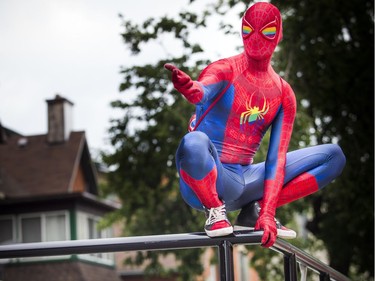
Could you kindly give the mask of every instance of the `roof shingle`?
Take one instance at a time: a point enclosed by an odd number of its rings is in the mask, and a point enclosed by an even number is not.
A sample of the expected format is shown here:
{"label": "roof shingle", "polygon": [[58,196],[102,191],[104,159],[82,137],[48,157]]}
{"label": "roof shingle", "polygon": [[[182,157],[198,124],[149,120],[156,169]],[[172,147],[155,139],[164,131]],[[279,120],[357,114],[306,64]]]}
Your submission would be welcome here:
{"label": "roof shingle", "polygon": [[[46,135],[22,136],[14,136],[7,138],[5,143],[0,144],[0,193],[7,198],[60,194],[71,192],[70,186],[74,179],[71,178],[75,175],[73,170],[77,165],[77,161],[81,161],[82,153],[86,141],[84,132],[71,132],[69,139],[65,142],[60,144],[48,144]],[[20,139],[26,139],[26,144],[20,146]]]}

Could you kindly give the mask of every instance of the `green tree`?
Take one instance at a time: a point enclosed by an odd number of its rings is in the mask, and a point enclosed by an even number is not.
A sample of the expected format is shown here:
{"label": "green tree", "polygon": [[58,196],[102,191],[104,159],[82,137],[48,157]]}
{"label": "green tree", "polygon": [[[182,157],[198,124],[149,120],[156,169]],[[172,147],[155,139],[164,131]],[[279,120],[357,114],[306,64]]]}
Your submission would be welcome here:
{"label": "green tree", "polygon": [[[276,68],[294,88],[300,107],[291,145],[291,149],[310,144],[310,137],[306,132],[309,126],[316,143],[338,141],[346,155],[348,163],[343,175],[326,189],[318,194],[285,207],[279,215],[286,218],[292,213],[290,209],[306,209],[306,200],[312,207],[314,217],[308,226],[314,235],[323,241],[328,251],[332,267],[348,274],[351,267],[353,276],[373,276],[373,152],[372,148],[373,134],[373,102],[372,89],[373,71],[372,67],[373,55],[372,3],[364,0],[359,3],[344,1],[273,1],[284,14],[284,39],[274,60]],[[135,55],[140,55],[145,43],[162,42],[167,35],[172,35],[181,45],[184,54],[175,57],[167,52],[157,63],[137,65],[122,69],[124,80],[119,89],[127,96],[112,103],[114,108],[123,110],[124,116],[112,121],[110,136],[114,148],[113,152],[104,154],[103,159],[112,168],[106,193],[116,193],[124,203],[122,209],[111,217],[111,222],[119,219],[125,221],[125,234],[136,235],[201,231],[203,220],[202,215],[188,207],[182,200],[178,190],[178,180],[174,163],[174,155],[181,137],[186,133],[187,121],[193,109],[172,87],[168,71],[163,70],[164,62],[172,62],[195,78],[209,61],[202,61],[195,55],[204,51],[199,44],[191,40],[190,31],[205,27],[207,17],[211,15],[222,15],[240,5],[244,8],[247,1],[223,0],[199,14],[185,11],[180,13],[177,19],[166,17],[148,19],[138,25],[124,19],[124,42]],[[199,251],[177,251],[177,257],[183,259],[183,266],[178,270],[184,280],[200,272]],[[163,269],[157,266],[157,253],[140,253],[136,261],[140,263],[146,258],[152,260],[150,272],[161,274]],[[233,33],[233,27],[223,21],[218,32]],[[263,145],[257,159],[263,159],[267,147]],[[134,119],[141,125],[133,127]],[[259,267],[265,266],[259,258]],[[130,99],[135,92],[138,98]]]}
{"label": "green tree", "polygon": [[[193,75],[198,75],[200,65],[206,65],[207,61],[193,61],[193,67],[186,67],[188,61],[193,59],[195,54],[202,51],[198,44],[192,44],[189,38],[189,30],[198,28],[205,25],[205,12],[200,15],[188,12],[180,12],[178,20],[168,17],[147,19],[142,25],[136,25],[124,19],[123,23],[125,31],[122,35],[125,43],[129,46],[134,55],[138,55],[141,51],[141,45],[146,42],[155,43],[155,39],[172,35],[182,44],[183,54],[178,57],[172,57],[166,52],[167,59],[162,59],[154,64],[137,65],[122,69],[124,80],[120,86],[120,91],[124,92],[127,96],[112,103],[112,107],[123,110],[124,116],[113,121],[109,132],[114,151],[103,155],[103,161],[113,169],[108,178],[109,183],[106,188],[106,193],[115,193],[122,201],[122,209],[111,215],[108,223],[122,219],[125,223],[124,233],[128,235],[137,235],[179,233],[189,231],[200,231],[204,219],[197,212],[184,203],[179,193],[178,181],[174,161],[174,155],[180,140],[187,131],[188,120],[194,110],[173,88],[170,81],[170,75],[162,66],[167,62],[172,62],[185,71]],[[177,258],[183,260],[182,266],[177,269],[182,280],[189,280],[193,276],[202,271],[200,260],[201,250],[186,250],[175,252]],[[167,273],[157,264],[158,253],[152,252],[138,253],[134,262],[140,264],[147,258],[151,263],[147,270],[151,274],[163,275]],[[136,91],[136,99],[132,100],[130,96]],[[131,124],[136,121],[136,128]]]}
{"label": "green tree", "polygon": [[373,147],[373,107],[374,103],[373,81],[374,77],[373,66],[374,59],[373,8],[373,1],[300,1],[280,1],[273,1],[285,13],[284,32],[284,41],[276,59],[287,73],[289,82],[293,85],[298,97],[307,101],[309,114],[314,120],[313,132],[317,143],[339,142],[347,158],[346,168],[341,176],[325,190],[316,194],[308,199],[312,204],[314,213],[312,219],[308,224],[308,229],[318,238],[323,240],[328,252],[331,266],[345,274],[350,274],[359,280],[369,275],[373,277],[374,223]]}

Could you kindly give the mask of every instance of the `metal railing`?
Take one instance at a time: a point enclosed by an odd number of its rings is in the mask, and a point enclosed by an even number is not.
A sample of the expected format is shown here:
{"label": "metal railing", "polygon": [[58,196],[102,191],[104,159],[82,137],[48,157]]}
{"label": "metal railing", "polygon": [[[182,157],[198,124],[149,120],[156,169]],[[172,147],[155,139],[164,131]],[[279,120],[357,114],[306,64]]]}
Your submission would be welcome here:
{"label": "metal railing", "polygon": [[[137,251],[145,250],[150,251],[210,247],[217,247],[219,258],[219,272],[221,281],[234,281],[233,246],[241,244],[254,245],[260,245],[263,232],[251,232],[249,233],[237,233],[231,236],[210,238],[203,233],[193,233],[141,236],[100,239],[78,240],[14,244],[0,246],[0,259],[31,257],[97,253],[112,252]],[[340,281],[351,281],[347,277],[296,247],[278,238],[272,249],[284,255],[284,271],[285,281],[297,281],[297,262],[304,271],[308,268],[318,273],[321,281],[333,280]],[[305,280],[307,275],[302,274],[300,279]]]}

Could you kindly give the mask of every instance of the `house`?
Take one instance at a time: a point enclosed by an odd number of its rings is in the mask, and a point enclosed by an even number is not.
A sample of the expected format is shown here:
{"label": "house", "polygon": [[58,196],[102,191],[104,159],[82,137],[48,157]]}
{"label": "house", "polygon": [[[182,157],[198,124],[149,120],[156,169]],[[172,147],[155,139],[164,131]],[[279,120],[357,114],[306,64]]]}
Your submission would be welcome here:
{"label": "house", "polygon": [[[47,100],[48,114],[48,133],[40,135],[25,136],[0,125],[0,244],[54,241],[112,237],[112,229],[99,230],[96,225],[104,215],[116,209],[116,204],[98,198],[98,188],[96,171],[92,163],[86,137],[84,131],[72,131],[72,118],[71,114],[73,103],[57,94],[54,99]],[[115,270],[115,262],[113,253],[101,253],[97,254],[75,255],[55,257],[31,258],[0,260],[0,280],[9,281],[27,280],[31,281],[48,280],[65,280],[116,281],[120,280]]]}

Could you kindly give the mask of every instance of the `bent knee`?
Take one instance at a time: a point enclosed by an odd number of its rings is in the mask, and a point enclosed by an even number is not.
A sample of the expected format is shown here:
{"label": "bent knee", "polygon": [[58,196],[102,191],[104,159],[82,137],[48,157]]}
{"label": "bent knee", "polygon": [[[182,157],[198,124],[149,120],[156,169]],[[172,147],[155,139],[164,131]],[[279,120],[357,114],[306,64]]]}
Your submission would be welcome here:
{"label": "bent knee", "polygon": [[195,154],[199,154],[202,150],[202,149],[210,147],[209,146],[209,139],[207,135],[201,132],[198,132],[194,131],[196,132],[191,132],[185,135],[183,138],[179,149],[181,149],[183,153]]}
{"label": "bent knee", "polygon": [[209,139],[207,135],[205,133],[198,131],[194,131],[187,134],[183,137],[183,140],[185,144],[185,146],[194,146],[192,147],[198,146],[202,147],[203,144],[207,144],[209,143]]}
{"label": "bent knee", "polygon": [[330,160],[329,160],[331,165],[330,165],[335,172],[336,175],[340,175],[345,166],[346,162],[346,158],[340,146],[336,144],[326,144],[328,145],[324,145],[328,148],[330,156]]}
{"label": "bent knee", "polygon": [[[183,160],[189,162],[199,163],[203,163],[203,160],[208,156],[205,154],[208,154],[210,145],[208,136],[201,132],[195,131],[187,134],[183,137],[176,153],[179,160]],[[194,163],[189,163],[192,164]]]}

